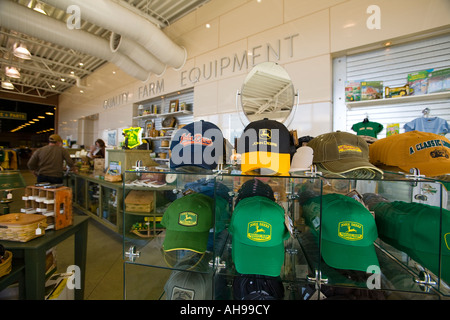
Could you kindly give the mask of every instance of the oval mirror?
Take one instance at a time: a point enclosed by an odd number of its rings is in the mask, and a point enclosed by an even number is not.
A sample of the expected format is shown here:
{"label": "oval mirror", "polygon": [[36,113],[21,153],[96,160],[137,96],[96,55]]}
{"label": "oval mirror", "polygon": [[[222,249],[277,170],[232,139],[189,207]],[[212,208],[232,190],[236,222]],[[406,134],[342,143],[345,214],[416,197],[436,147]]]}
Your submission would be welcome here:
{"label": "oval mirror", "polygon": [[282,122],[287,119],[293,108],[295,99],[295,94],[292,82],[288,74],[283,67],[273,62],[264,62],[253,67],[253,68],[247,76],[242,87],[241,96],[241,103],[243,111],[247,118],[250,122],[263,119],[268,118]]}

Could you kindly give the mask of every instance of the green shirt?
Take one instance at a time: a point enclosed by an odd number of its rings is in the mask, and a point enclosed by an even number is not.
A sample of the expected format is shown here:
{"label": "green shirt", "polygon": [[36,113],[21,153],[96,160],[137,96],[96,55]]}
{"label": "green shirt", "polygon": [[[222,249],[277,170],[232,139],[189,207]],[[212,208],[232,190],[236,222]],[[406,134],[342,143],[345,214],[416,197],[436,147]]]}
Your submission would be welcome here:
{"label": "green shirt", "polygon": [[360,122],[355,124],[354,124],[351,129],[357,133],[357,135],[364,135],[372,137],[377,138],[377,134],[383,129],[383,125],[379,123],[373,122]]}

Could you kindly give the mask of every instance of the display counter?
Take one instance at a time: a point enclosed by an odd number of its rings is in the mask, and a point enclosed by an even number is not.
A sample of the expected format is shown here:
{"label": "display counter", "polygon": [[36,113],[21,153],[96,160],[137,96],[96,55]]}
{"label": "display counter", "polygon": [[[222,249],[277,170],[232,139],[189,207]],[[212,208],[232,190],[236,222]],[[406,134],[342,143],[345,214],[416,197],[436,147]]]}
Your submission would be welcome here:
{"label": "display counter", "polygon": [[122,182],[113,182],[105,181],[102,176],[90,174],[77,174],[71,173],[68,177],[67,185],[72,188],[73,194],[73,207],[79,210],[114,231],[120,233],[122,229],[122,214],[121,216],[123,194],[122,191]]}

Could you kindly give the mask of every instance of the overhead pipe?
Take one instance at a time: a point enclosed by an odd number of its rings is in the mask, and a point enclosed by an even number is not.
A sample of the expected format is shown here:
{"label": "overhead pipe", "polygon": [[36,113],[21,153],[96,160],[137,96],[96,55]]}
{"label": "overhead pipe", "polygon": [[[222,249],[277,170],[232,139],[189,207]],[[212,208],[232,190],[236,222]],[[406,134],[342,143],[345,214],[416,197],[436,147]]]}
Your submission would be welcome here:
{"label": "overhead pipe", "polygon": [[139,65],[144,69],[150,72],[154,73],[158,76],[160,76],[164,73],[166,69],[166,65],[160,61],[144,48],[137,43],[114,33],[112,33],[110,37],[110,48],[113,53],[119,51],[127,56]]}
{"label": "overhead pipe", "polygon": [[85,53],[110,62],[114,64],[126,73],[133,77],[142,81],[148,80],[149,76],[149,72],[144,69],[128,57],[120,52],[111,52],[108,41],[93,35],[85,31],[74,29],[72,30],[68,29],[66,24],[57,20],[29,9],[23,6],[10,1],[0,0],[0,26],[13,30],[53,43]]}
{"label": "overhead pipe", "polygon": [[126,38],[133,40],[141,45],[156,57],[160,61],[178,70],[183,67],[187,58],[187,52],[184,48],[176,44],[162,31],[156,26],[148,20],[113,1],[107,0],[42,0],[42,1],[60,9],[66,11],[69,6],[78,6],[82,19],[107,29]]}

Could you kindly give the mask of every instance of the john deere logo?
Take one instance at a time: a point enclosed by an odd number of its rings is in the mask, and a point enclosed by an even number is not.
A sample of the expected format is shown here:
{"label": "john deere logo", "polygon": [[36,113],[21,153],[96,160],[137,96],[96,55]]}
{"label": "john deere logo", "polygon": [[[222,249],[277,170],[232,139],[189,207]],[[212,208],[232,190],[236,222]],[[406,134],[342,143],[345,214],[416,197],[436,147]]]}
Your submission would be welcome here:
{"label": "john deere logo", "polygon": [[181,212],[179,216],[179,224],[183,226],[187,226],[188,227],[197,225],[198,220],[197,219],[198,215],[192,212]]}
{"label": "john deere logo", "polygon": [[338,229],[338,236],[346,240],[351,241],[355,241],[362,240],[363,238],[363,227],[364,226],[359,223],[350,221],[342,221],[344,222],[339,222]]}
{"label": "john deere logo", "polygon": [[450,233],[446,233],[444,236],[444,238],[445,244],[448,250],[450,250]]}
{"label": "john deere logo", "polygon": [[262,242],[271,241],[272,225],[263,221],[254,221],[248,223],[247,234],[247,236],[250,240],[258,242]]}
{"label": "john deere logo", "polygon": [[259,129],[259,138],[262,139],[271,139],[272,135],[271,130],[269,129]]}
{"label": "john deere logo", "polygon": [[430,156],[433,158],[449,158],[449,156],[446,150],[444,149],[436,149],[430,152]]}

